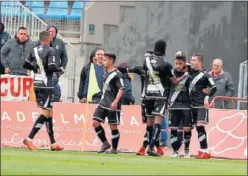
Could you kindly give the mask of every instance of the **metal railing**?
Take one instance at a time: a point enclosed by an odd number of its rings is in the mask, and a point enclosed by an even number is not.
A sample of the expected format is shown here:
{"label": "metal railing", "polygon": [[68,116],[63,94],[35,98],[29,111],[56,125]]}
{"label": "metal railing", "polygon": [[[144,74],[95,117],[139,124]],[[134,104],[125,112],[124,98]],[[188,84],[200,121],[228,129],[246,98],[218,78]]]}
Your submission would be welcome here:
{"label": "metal railing", "polygon": [[222,109],[226,109],[226,108],[230,109],[230,107],[227,107],[225,106],[227,101],[232,103],[231,108],[232,109],[236,109],[236,108],[239,102],[240,107],[239,105],[238,110],[243,110],[247,109],[247,103],[248,99],[247,97],[245,98],[234,97],[222,96],[216,96],[216,98],[215,96],[211,102],[210,108],[211,106],[211,108],[215,108],[215,102],[218,100],[222,102]]}
{"label": "metal railing", "polygon": [[[238,91],[238,97],[241,98],[247,97],[247,60],[243,62],[240,65],[239,72],[239,76]],[[237,108],[240,109],[240,101],[238,101]]]}
{"label": "metal railing", "polygon": [[[19,27],[23,26],[27,28],[29,32],[29,38],[33,41],[38,40],[39,34],[42,30],[46,30],[47,26],[48,25],[27,8],[20,3],[15,1],[11,1],[8,5],[5,5],[1,3],[0,20],[2,22],[5,24],[5,31],[7,31],[13,38],[15,35]],[[71,44],[67,40],[63,39],[61,35],[59,34],[58,33],[57,37],[62,39],[65,42],[68,56],[68,62],[64,75],[61,77],[68,79],[68,86],[67,84],[68,89],[67,98],[63,100],[66,102],[74,102],[75,88],[75,80],[76,60],[79,55],[79,51]]]}

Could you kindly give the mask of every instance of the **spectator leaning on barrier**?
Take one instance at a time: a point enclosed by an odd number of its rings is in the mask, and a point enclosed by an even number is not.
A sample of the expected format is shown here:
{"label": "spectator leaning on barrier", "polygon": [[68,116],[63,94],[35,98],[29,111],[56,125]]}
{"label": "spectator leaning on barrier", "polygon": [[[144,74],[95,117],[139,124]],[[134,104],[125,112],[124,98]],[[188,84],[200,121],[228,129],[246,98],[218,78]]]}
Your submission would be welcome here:
{"label": "spectator leaning on barrier", "polygon": [[18,32],[14,39],[9,39],[6,43],[1,49],[1,61],[5,69],[5,73],[7,74],[18,75],[26,75],[30,72],[23,68],[23,66],[24,62],[28,55],[31,51],[33,47],[33,43],[29,38],[27,29],[24,27],[20,27],[18,30]]}
{"label": "spectator leaning on barrier", "polygon": [[[217,89],[215,96],[227,96],[231,97],[234,96],[234,92],[235,90],[233,81],[231,75],[227,72],[223,70],[223,62],[221,59],[217,58],[215,59],[214,60],[212,66],[213,67],[211,72],[210,73],[210,74],[215,82]],[[230,108],[230,103],[224,101],[224,107],[223,107],[222,100],[216,100],[215,103],[215,108]]]}
{"label": "spectator leaning on barrier", "polygon": [[[9,33],[5,32],[4,29],[5,28],[4,24],[0,22],[0,50],[10,37]],[[4,74],[5,73],[4,66],[3,67],[2,63],[0,59],[0,74]]]}
{"label": "spectator leaning on barrier", "polygon": [[[50,44],[50,47],[54,48],[55,52],[55,58],[56,64],[58,67],[62,67],[65,71],[66,66],[68,62],[67,52],[66,49],[65,44],[61,39],[57,38],[58,30],[55,26],[50,26],[46,29],[49,33],[52,40]],[[56,102],[60,101],[61,95],[61,90],[59,84],[59,77],[65,72],[61,72],[59,73],[55,72],[53,75],[54,91],[54,102]],[[36,46],[40,45],[40,42],[36,40],[35,45]]]}
{"label": "spectator leaning on barrier", "polygon": [[[96,75],[96,77],[98,84],[99,88],[101,91],[93,96],[91,104],[92,103],[99,103],[100,99],[101,100],[103,84],[103,76],[104,72],[103,63],[104,50],[101,48],[96,48],[95,51],[95,55],[92,61],[93,61]],[[78,89],[83,90],[83,93],[81,92],[78,93],[80,100],[81,103],[86,103],[87,101],[87,97],[89,82],[90,64],[87,64],[85,67],[85,79],[84,83],[80,83],[80,86],[83,86],[83,88],[81,87]]]}

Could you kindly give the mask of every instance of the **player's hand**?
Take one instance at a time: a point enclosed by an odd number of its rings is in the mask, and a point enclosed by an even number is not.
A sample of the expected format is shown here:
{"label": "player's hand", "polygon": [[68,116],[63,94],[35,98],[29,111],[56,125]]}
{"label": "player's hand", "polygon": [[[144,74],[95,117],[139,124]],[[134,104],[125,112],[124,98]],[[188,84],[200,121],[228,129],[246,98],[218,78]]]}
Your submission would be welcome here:
{"label": "player's hand", "polygon": [[8,67],[6,68],[5,69],[5,74],[9,74],[10,72],[10,68]]}
{"label": "player's hand", "polygon": [[204,88],[202,91],[206,94],[210,93],[209,92],[209,88]]}
{"label": "player's hand", "polygon": [[87,101],[87,99],[86,98],[82,98],[81,100],[80,98],[80,103],[86,103]]}
{"label": "player's hand", "polygon": [[118,102],[115,100],[111,105],[111,109],[114,110],[118,109],[117,108]]}
{"label": "player's hand", "polygon": [[209,101],[209,97],[207,95],[204,100],[204,107],[207,109],[209,109],[210,106]]}
{"label": "player's hand", "polygon": [[60,67],[61,71],[60,73],[61,75],[64,74],[65,70],[63,67]]}

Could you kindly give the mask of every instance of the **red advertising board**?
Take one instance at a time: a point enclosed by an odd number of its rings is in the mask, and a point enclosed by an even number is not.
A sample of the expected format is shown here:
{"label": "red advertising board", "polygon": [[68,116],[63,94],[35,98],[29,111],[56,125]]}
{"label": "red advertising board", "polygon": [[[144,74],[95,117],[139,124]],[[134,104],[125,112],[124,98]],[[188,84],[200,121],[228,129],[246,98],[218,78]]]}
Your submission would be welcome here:
{"label": "red advertising board", "polygon": [[[92,126],[92,115],[97,105],[88,105],[88,112],[85,104],[72,104],[58,103],[54,105],[54,124],[55,136],[58,143],[65,147],[65,150],[75,150],[94,151],[98,150],[102,143],[98,139]],[[209,147],[210,152],[213,156],[230,158],[247,159],[247,112],[245,111],[210,109],[210,123],[207,128]],[[27,136],[31,129],[34,122],[38,116],[40,111],[34,102],[1,102],[1,145],[6,146],[19,147],[23,147],[22,140]],[[140,146],[142,142],[145,129],[145,125],[142,124],[140,110],[140,106],[123,106],[121,114],[121,124],[119,127],[121,136],[120,139],[119,149],[128,152],[135,152]],[[35,145],[41,148],[48,148],[50,143],[45,126],[43,126],[40,133],[35,137],[34,141]],[[194,128],[191,145],[191,153],[195,155],[199,148],[199,144],[196,132]],[[109,140],[111,139],[110,132],[107,122],[104,125]]]}

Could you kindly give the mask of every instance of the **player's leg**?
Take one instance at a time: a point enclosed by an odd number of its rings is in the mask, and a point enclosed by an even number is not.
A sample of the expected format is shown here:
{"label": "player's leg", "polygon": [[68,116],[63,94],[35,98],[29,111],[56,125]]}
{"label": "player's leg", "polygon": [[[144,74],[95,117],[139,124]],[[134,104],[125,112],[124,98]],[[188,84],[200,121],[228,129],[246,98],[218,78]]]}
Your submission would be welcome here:
{"label": "player's leg", "polygon": [[156,100],[154,103],[152,114],[156,115],[155,116],[155,119],[153,127],[152,138],[150,144],[149,143],[148,155],[153,156],[160,156],[160,154],[159,154],[154,151],[154,147],[156,143],[159,139],[161,131],[161,127],[162,121],[164,117],[165,109],[166,104],[165,104],[164,100]]}
{"label": "player's leg", "polygon": [[105,133],[105,131],[103,127],[102,128],[101,123],[104,123],[105,119],[108,114],[108,111],[104,109],[99,106],[98,106],[95,111],[93,117],[93,124],[92,124],[98,137],[101,141],[103,144],[98,152],[98,153],[102,153],[109,149],[110,147],[111,149],[111,146],[107,140]]}
{"label": "player's leg", "polygon": [[181,116],[180,110],[171,110],[170,112],[169,121],[170,133],[171,131],[170,136],[170,141],[173,151],[171,158],[172,157],[179,157],[179,153],[178,152],[181,146],[181,140],[179,140],[178,135],[178,128],[180,124],[181,120],[180,122]]}
{"label": "player's leg", "polygon": [[118,131],[118,126],[120,123],[120,111],[108,111],[108,121],[110,128],[112,136],[112,148],[110,152],[110,153],[115,154],[117,154],[117,150],[119,142],[120,136],[119,129]]}
{"label": "player's leg", "polygon": [[200,150],[197,157],[199,159],[207,159],[211,158],[211,155],[210,155],[208,150],[207,135],[205,128],[205,126],[208,122],[208,109],[203,108],[199,108],[198,110],[197,108],[197,124],[196,129],[198,133],[198,139],[200,143]]}
{"label": "player's leg", "polygon": [[[37,148],[33,145],[32,141],[43,125],[47,120],[47,116],[44,114],[40,114],[40,115],[35,122],[34,125],[29,134],[28,137],[23,140],[24,145],[26,145],[29,149],[30,150],[34,150]],[[45,90],[40,88],[36,88],[38,87],[34,88],[36,97],[36,99],[38,106],[42,108],[44,105],[45,101],[44,96]]]}
{"label": "player's leg", "polygon": [[189,158],[190,156],[190,149],[189,147],[191,139],[192,133],[192,120],[191,111],[189,110],[184,110],[183,112],[182,110],[183,116],[183,121],[184,137],[184,153],[186,154],[183,156]]}

